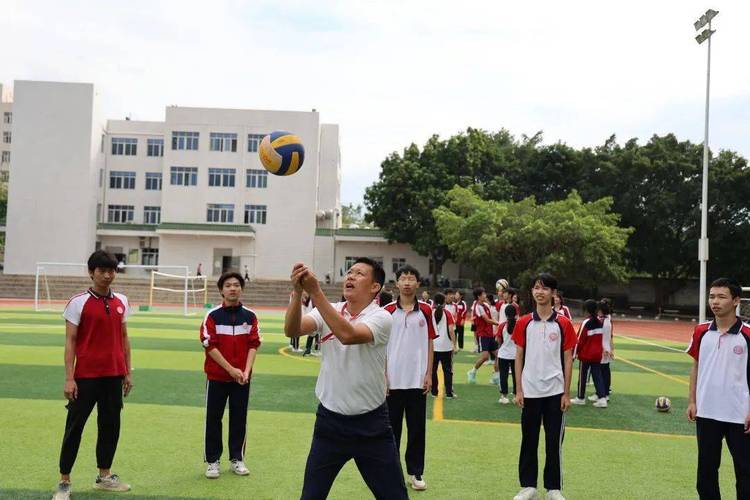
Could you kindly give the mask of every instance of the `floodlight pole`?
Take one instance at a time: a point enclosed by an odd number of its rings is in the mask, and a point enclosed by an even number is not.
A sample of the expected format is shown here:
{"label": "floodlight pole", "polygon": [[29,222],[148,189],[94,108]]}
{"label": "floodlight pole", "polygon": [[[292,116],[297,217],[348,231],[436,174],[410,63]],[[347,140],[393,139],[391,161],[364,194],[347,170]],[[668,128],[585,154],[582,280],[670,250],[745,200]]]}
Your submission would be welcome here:
{"label": "floodlight pole", "polygon": [[709,19],[708,26],[708,45],[706,87],[703,157],[702,190],[701,213],[701,236],[699,242],[700,277],[699,292],[699,321],[703,323],[706,319],[706,308],[707,300],[706,296],[707,288],[707,263],[709,256],[709,242],[707,232],[708,192],[709,138],[709,107],[710,85],[711,47],[711,22]]}

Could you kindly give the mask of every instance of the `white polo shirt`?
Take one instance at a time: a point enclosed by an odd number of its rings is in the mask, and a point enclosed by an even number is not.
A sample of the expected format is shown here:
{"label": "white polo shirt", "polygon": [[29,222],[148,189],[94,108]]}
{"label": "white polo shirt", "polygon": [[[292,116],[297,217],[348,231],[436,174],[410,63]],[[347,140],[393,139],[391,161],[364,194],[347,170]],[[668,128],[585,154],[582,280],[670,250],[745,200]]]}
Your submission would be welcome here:
{"label": "white polo shirt", "polygon": [[499,348],[497,353],[497,357],[506,360],[515,360],[517,348],[516,345],[512,339],[512,332],[508,332],[508,326],[507,322],[499,325],[499,329],[501,329],[502,337],[502,343]]}
{"label": "white polo shirt", "polygon": [[540,318],[536,312],[521,317],[517,322],[512,335],[513,342],[519,347],[524,348],[524,361],[522,377],[522,386],[524,397],[537,398],[553,396],[564,393],[564,377],[563,352],[575,348],[577,338],[571,322],[563,316],[558,314],[553,311],[550,317],[544,320]]}
{"label": "white polo shirt", "polygon": [[385,372],[386,348],[391,332],[392,319],[390,314],[373,302],[357,315],[352,318],[345,301],[331,305],[351,324],[366,324],[373,334],[373,342],[366,344],[344,345],[333,334],[316,307],[309,315],[317,325],[315,333],[320,334],[321,364],[315,392],[322,405],[329,410],[344,415],[359,415],[377,408],[385,402],[386,390]]}
{"label": "white polo shirt", "polygon": [[436,331],[437,337],[434,341],[433,348],[435,352],[451,352],[453,349],[453,344],[450,339],[449,331],[449,327],[454,325],[455,323],[454,317],[452,312],[448,311],[446,307],[440,321],[436,325]]}
{"label": "white polo shirt", "polygon": [[696,394],[697,416],[731,423],[744,424],[744,420],[750,411],[750,390],[748,386],[748,349],[750,345],[750,328],[738,318],[735,323],[726,333],[720,333],[714,321],[696,325],[687,353],[698,361],[698,370]]}
{"label": "white polo shirt", "polygon": [[391,314],[393,319],[390,339],[387,348],[387,372],[389,389],[409,389],[422,388],[425,376],[427,372],[429,343],[431,339],[437,338],[432,309],[429,304],[421,301],[416,301],[413,307],[407,311],[401,308],[399,300],[385,306],[384,310]]}

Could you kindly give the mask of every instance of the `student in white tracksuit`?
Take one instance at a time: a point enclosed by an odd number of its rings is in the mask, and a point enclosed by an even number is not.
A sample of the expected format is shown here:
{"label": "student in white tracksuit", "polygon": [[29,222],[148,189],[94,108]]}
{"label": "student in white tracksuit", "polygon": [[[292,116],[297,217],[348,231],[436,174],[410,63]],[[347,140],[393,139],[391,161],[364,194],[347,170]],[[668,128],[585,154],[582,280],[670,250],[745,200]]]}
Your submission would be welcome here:
{"label": "student in white tracksuit", "polygon": [[511,337],[516,323],[517,312],[513,304],[507,304],[503,311],[508,321],[499,326],[500,331],[499,340],[500,345],[497,356],[499,371],[499,377],[500,397],[498,401],[501,404],[507,404],[511,401],[508,398],[508,375],[510,370],[513,383],[513,392],[515,395],[516,387],[515,358],[516,356],[516,345]]}

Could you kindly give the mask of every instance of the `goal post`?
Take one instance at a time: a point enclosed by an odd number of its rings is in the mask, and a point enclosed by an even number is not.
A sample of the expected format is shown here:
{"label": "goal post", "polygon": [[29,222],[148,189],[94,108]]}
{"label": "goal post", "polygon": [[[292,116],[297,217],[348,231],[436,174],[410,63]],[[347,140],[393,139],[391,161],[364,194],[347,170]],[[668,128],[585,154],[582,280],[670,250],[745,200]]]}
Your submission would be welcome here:
{"label": "goal post", "polygon": [[[178,293],[183,295],[183,307],[185,315],[189,315],[189,297],[192,296],[192,300],[193,306],[203,308],[208,302],[208,294],[207,277],[202,275],[195,276],[171,274],[158,271],[152,269],[150,279],[148,308],[154,308],[154,291],[160,291],[170,293]],[[167,282],[156,284],[157,277],[163,278]],[[198,299],[199,295],[201,299],[199,304]]]}
{"label": "goal post", "polygon": [[[34,305],[35,311],[53,311],[62,310],[70,297],[81,291],[85,283],[89,283],[88,267],[86,263],[53,262],[37,262],[35,276]],[[190,276],[188,265],[154,265],[120,264],[117,268],[118,272],[127,273],[128,270],[140,270],[148,272],[161,270],[170,271],[180,280],[180,292],[185,296],[181,299],[184,314],[188,316],[188,297],[191,282],[195,277]],[[149,284],[150,275],[143,275],[139,281],[136,276],[121,283],[126,294],[135,303],[143,303],[150,292],[145,289]],[[115,281],[114,287],[117,291],[120,287]]]}
{"label": "goal post", "polygon": [[742,291],[740,300],[740,304],[737,306],[737,310],[736,314],[744,321],[750,321],[750,287],[742,287]]}

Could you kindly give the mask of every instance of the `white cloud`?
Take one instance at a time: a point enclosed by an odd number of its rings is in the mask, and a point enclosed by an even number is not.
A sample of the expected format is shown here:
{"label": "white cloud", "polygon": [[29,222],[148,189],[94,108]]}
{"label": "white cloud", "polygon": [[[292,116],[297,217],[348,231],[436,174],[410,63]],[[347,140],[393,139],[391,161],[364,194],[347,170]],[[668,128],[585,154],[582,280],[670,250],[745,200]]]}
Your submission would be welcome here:
{"label": "white cloud", "polygon": [[[654,2],[641,0],[624,3],[600,2],[376,1],[175,2],[132,1],[125,3],[30,1],[13,0],[2,8],[9,14],[0,17],[0,46],[5,47],[0,82],[29,78],[95,82],[107,117],[115,118],[130,114],[137,119],[162,119],[166,104],[275,109],[319,109],[323,121],[341,124],[344,176],[343,201],[360,201],[364,187],[374,182],[384,156],[413,142],[421,143],[434,132],[447,136],[472,125],[493,130],[504,126],[517,135],[544,130],[547,142],[562,140],[576,146],[599,144],[613,132],[623,139],[673,131],[685,138],[701,142],[706,50],[695,43],[692,23],[707,7],[697,0]],[[745,25],[750,17],[750,3],[739,0],[718,4],[712,71],[712,146],[738,150],[749,157],[747,114],[734,108],[750,104],[750,66],[744,63],[750,35]]]}

